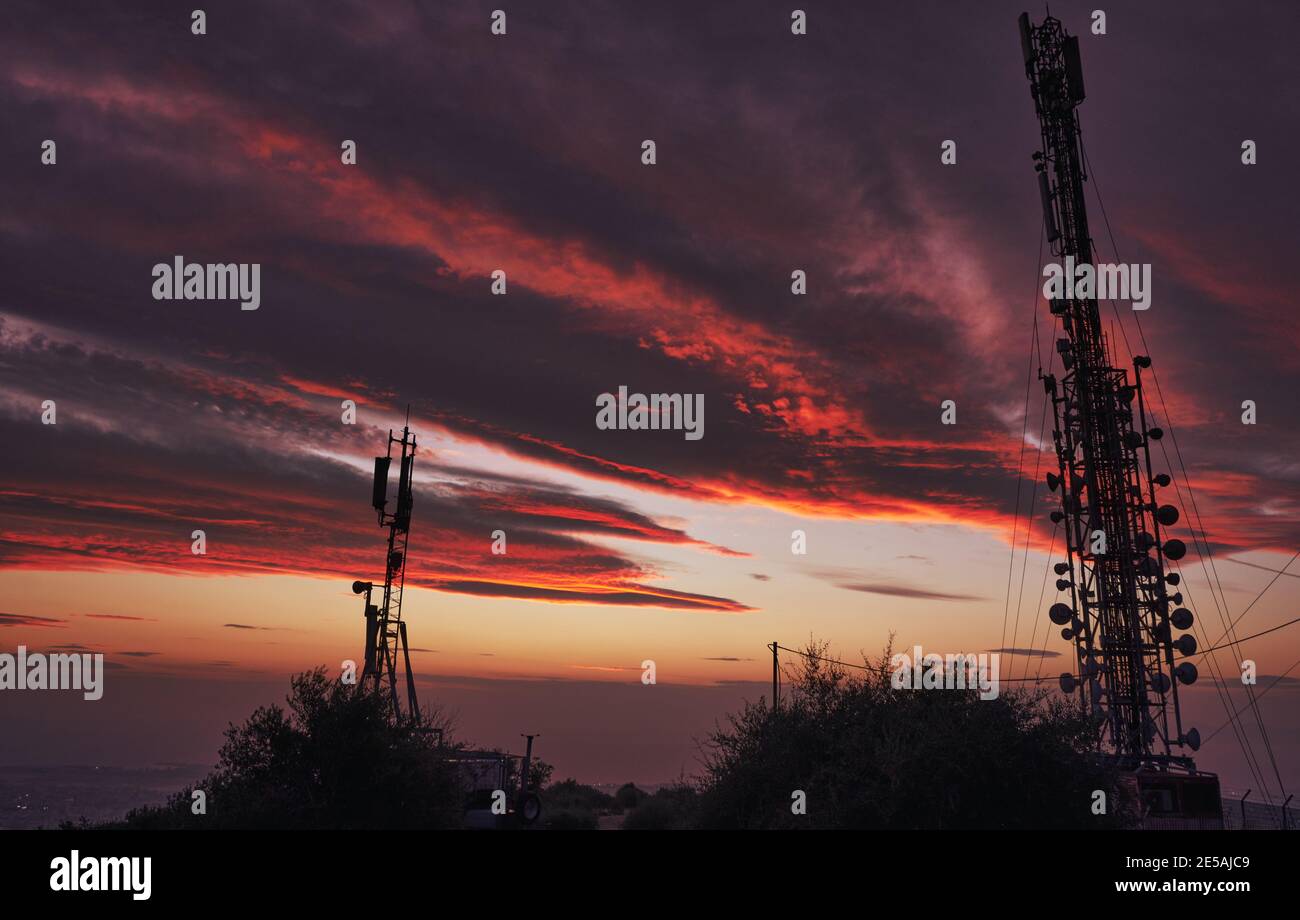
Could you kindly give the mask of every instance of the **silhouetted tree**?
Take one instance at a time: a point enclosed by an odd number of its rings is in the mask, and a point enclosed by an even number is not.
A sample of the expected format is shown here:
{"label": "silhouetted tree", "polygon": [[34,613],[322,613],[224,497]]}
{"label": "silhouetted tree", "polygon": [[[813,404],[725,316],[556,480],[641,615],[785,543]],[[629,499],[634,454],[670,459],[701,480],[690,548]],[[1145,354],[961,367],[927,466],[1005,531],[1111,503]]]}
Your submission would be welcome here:
{"label": "silhouetted tree", "polygon": [[[382,696],[328,678],[323,668],[294,676],[286,709],[276,705],[258,708],[244,724],[227,728],[217,767],[203,782],[181,791],[163,806],[137,809],[109,827],[252,828],[440,828],[457,826],[462,818],[465,794],[453,769],[443,756],[452,746],[439,747],[432,728],[450,728],[439,716],[424,716],[417,725],[392,723]],[[201,789],[206,795],[206,815],[192,814],[192,789]]]}
{"label": "silhouetted tree", "polygon": [[619,806],[625,809],[635,808],[648,794],[634,785],[634,783],[629,782],[618,788],[615,794],[615,798]]}
{"label": "silhouetted tree", "polygon": [[[890,685],[889,648],[871,670],[850,675],[843,666],[807,657],[794,669],[791,691],[774,713],[765,700],[747,706],[707,740],[697,823],[706,828],[1093,828],[1118,826],[1127,820],[1117,813],[1117,775],[1091,751],[1096,727],[1068,701],[1039,692],[1003,689],[995,700],[981,700],[975,690],[896,690]],[[1093,815],[1094,789],[1105,791],[1108,815]],[[791,813],[796,789],[806,793],[806,816]],[[806,652],[825,658],[826,646],[812,643]]]}
{"label": "silhouetted tree", "polygon": [[534,792],[544,790],[550,785],[552,776],[554,772],[554,766],[538,758],[534,758],[530,763],[529,772],[529,789]]}

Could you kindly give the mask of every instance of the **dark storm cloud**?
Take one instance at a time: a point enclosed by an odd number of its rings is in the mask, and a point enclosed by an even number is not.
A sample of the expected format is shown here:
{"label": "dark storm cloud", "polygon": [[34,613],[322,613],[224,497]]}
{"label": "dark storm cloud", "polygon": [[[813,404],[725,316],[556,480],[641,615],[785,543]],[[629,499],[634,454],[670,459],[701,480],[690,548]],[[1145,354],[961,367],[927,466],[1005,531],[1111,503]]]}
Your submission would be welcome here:
{"label": "dark storm cloud", "polygon": [[[12,324],[0,331],[1,354],[20,357],[19,364],[0,363],[0,380],[19,393],[27,381],[15,368],[59,370],[59,423],[38,427],[35,439],[27,422],[0,417],[0,433],[13,447],[6,456],[9,480],[0,497],[0,519],[5,522],[0,558],[9,564],[80,568],[130,564],[182,571],[302,572],[325,576],[367,571],[375,540],[368,516],[357,512],[358,498],[370,494],[365,474],[332,457],[366,456],[383,435],[363,426],[342,426],[294,388],[272,380],[236,379],[159,359],[125,360],[99,345],[71,348],[36,333],[18,331]],[[437,525],[412,552],[411,583],[436,588],[471,577],[490,576],[473,593],[525,596],[531,584],[570,598],[600,602],[598,587],[611,591],[611,602],[654,606],[746,609],[726,599],[661,592],[644,584],[657,573],[628,556],[590,543],[583,536],[612,536],[730,551],[700,542],[610,499],[452,468],[453,477],[444,480],[435,454],[426,453],[417,484],[416,515]],[[499,526],[510,532],[510,556],[493,556],[488,535]],[[208,554],[196,557],[189,549],[194,527],[205,530]],[[589,591],[565,589],[575,579]]]}
{"label": "dark storm cloud", "polygon": [[[322,424],[339,401],[282,384],[285,377],[387,407],[412,403],[421,417],[535,460],[712,501],[758,500],[829,513],[1003,525],[1012,514],[1029,330],[1039,221],[1029,158],[1038,139],[1013,24],[1019,2],[890,9],[840,3],[812,10],[809,36],[791,37],[786,7],[672,3],[608,9],[570,2],[511,12],[509,39],[493,41],[480,8],[224,4],[200,40],[173,7],[14,3],[0,42],[0,118],[23,129],[0,136],[3,312],[69,332],[15,344],[0,372],[8,417],[30,423],[42,399],[60,396],[60,416],[79,423],[78,468],[29,445],[4,460],[22,486],[3,499],[15,514],[130,530],[158,564],[173,564],[196,513],[238,532],[249,569],[294,539],[316,546],[322,568],[351,564],[361,530],[340,525],[333,497],[358,486],[356,476],[324,461],[277,469],[284,443],[364,457],[375,432]],[[1300,501],[1294,439],[1297,325],[1286,308],[1294,178],[1270,153],[1295,146],[1297,96],[1233,88],[1294,85],[1290,6],[1260,5],[1243,36],[1240,12],[1211,5],[1159,4],[1112,14],[1108,36],[1086,35],[1089,8],[1071,3],[1053,11],[1082,36],[1089,95],[1083,114],[1090,158],[1125,260],[1153,261],[1158,288],[1144,327],[1218,546],[1293,544]],[[640,564],[568,536],[572,532],[691,542],[632,509],[573,493],[447,472],[454,482],[421,499],[450,532],[479,535],[488,517],[528,532],[536,575],[598,574],[643,588]],[[180,252],[190,259],[264,263],[262,309],[149,300],[149,266]],[[595,429],[594,396],[625,383],[646,391],[705,393],[708,431],[703,441]],[[496,585],[467,554],[446,554],[443,587],[550,599],[562,585]],[[74,544],[56,542],[50,521],[43,552],[108,559],[127,555],[88,534]],[[1265,150],[1255,171],[1236,165],[1240,139],[1257,134]],[[868,583],[848,587],[896,596],[943,598],[937,591]],[[39,137],[59,138],[60,165],[41,168],[34,153]],[[1261,425],[1252,430],[1235,419],[1242,398],[1260,400]],[[491,297],[486,280],[495,266],[511,274],[510,296]],[[651,170],[637,161],[642,138],[658,141],[661,163]],[[280,516],[251,500],[258,491],[296,502]],[[938,143],[958,139],[959,166],[939,166]],[[338,165],[338,143],[358,140],[358,167]],[[93,475],[105,503],[92,508],[77,477]],[[938,425],[941,400],[957,401],[960,425]],[[808,271],[809,294],[789,294],[791,269]],[[1036,387],[1028,434],[1039,435]],[[0,559],[23,552],[0,542]]]}

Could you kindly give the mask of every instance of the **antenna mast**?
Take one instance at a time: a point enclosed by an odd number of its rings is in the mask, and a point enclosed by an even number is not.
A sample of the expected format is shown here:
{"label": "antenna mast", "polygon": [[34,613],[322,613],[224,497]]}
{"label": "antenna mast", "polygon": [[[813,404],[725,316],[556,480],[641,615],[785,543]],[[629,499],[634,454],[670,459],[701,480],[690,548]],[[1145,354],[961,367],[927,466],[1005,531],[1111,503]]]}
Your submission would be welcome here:
{"label": "antenna mast", "polygon": [[[413,466],[417,440],[409,429],[409,406],[406,421],[399,439],[389,431],[387,456],[375,457],[372,505],[377,512],[379,526],[389,528],[385,576],[380,604],[372,603],[373,583],[360,581],[353,582],[353,593],[365,594],[365,651],[361,685],[380,693],[386,685],[394,720],[401,722],[404,714],[399,703],[397,670],[404,666],[407,703],[406,718],[418,722],[419,709],[407,642],[406,623],[401,619],[409,528],[413,501]],[[399,446],[399,477],[394,511],[388,512],[387,490],[394,444]]]}
{"label": "antenna mast", "polygon": [[[1114,367],[1095,296],[1050,300],[1065,335],[1055,343],[1064,369],[1060,378],[1038,372],[1052,405],[1059,473],[1047,475],[1048,487],[1060,493],[1060,509],[1052,512],[1052,521],[1065,526],[1067,561],[1056,565],[1058,590],[1069,592],[1070,602],[1054,604],[1048,616],[1077,647],[1076,673],[1060,675],[1063,692],[1079,691],[1081,703],[1102,725],[1098,743],[1107,743],[1124,770],[1168,771],[1172,766],[1195,772],[1191,758],[1175,749],[1197,750],[1201,741],[1196,729],[1183,730],[1177,688],[1195,682],[1198,672],[1190,660],[1175,664],[1175,650],[1184,658],[1196,652],[1196,639],[1187,632],[1174,639],[1173,630],[1188,630],[1194,618],[1176,589],[1181,576],[1166,572],[1166,560],[1177,561],[1186,553],[1185,543],[1160,535],[1180,519],[1176,507],[1157,502],[1156,490],[1170,485],[1169,475],[1151,473],[1151,443],[1164,436],[1160,428],[1149,427],[1141,372],[1152,365],[1149,356],[1135,356],[1132,384],[1125,369]],[[1048,241],[1053,255],[1068,265],[1091,265],[1094,257],[1086,214],[1080,128],[1076,108],[1085,97],[1078,41],[1051,15],[1035,27],[1025,12],[1018,18],[1025,66],[1041,128],[1042,148],[1033,154]]]}

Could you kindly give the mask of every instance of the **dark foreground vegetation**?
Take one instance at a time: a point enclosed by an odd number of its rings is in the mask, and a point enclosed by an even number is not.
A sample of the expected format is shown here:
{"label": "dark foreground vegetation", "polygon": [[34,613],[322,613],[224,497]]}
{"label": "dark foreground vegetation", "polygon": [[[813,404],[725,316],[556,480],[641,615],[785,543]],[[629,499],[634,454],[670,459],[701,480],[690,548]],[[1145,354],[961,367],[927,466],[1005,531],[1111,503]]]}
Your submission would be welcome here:
{"label": "dark foreground vegetation", "polygon": [[[464,793],[453,769],[439,750],[435,729],[446,727],[429,718],[416,726],[394,726],[387,717],[383,698],[327,678],[323,668],[293,677],[286,708],[278,705],[259,707],[244,724],[227,728],[217,767],[204,780],[175,794],[165,805],[134,809],[121,821],[99,825],[106,828],[299,829],[406,828],[448,828],[460,825]],[[196,814],[195,789],[203,793],[204,812]]]}
{"label": "dark foreground vegetation", "polygon": [[[543,816],[536,826],[550,829],[827,828],[897,829],[1094,828],[1120,826],[1116,776],[1090,753],[1094,727],[1065,701],[1039,693],[1004,690],[995,700],[981,700],[976,691],[896,690],[890,686],[887,651],[875,670],[856,671],[809,656],[789,675],[781,707],[774,713],[765,699],[748,705],[701,743],[702,773],[649,793],[629,783],[612,795],[570,779],[549,783],[551,767],[535,761],[532,787],[542,786]],[[242,725],[228,728],[217,766],[205,780],[176,794],[166,804],[134,810],[105,828],[452,828],[461,826],[468,789],[446,755],[461,749],[447,740],[450,726],[429,719],[417,726],[394,726],[381,699],[331,680],[320,670],[296,676],[286,706],[261,707]],[[1108,814],[1094,814],[1095,791],[1105,792]],[[205,793],[206,812],[196,813],[194,790]]]}
{"label": "dark foreground vegetation", "polygon": [[[1066,701],[1038,692],[1005,689],[996,699],[982,700],[975,690],[895,690],[890,685],[888,649],[869,671],[855,671],[807,656],[792,677],[794,691],[774,714],[764,701],[748,706],[709,738],[694,821],[698,826],[721,828],[863,828],[888,829],[1088,828],[1113,827],[1125,823],[1116,810],[1118,776],[1091,754],[1095,726]],[[806,816],[791,812],[795,790],[806,793]],[[1107,815],[1093,814],[1094,791],[1106,793]],[[809,647],[810,654],[825,656],[825,647]]]}

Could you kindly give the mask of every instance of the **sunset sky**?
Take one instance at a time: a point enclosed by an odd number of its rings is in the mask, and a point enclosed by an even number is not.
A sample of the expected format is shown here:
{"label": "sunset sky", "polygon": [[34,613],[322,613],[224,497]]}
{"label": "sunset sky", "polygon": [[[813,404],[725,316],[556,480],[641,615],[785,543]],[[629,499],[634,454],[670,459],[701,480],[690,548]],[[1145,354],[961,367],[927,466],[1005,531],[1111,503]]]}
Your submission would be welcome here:
{"label": "sunset sky", "polygon": [[[207,36],[190,34],[189,5],[7,2],[0,21],[0,648],[102,650],[111,668],[103,702],[33,693],[0,697],[0,763],[210,761],[225,723],[284,695],[289,673],[360,657],[364,623],[352,579],[383,579],[384,537],[369,506],[371,460],[409,407],[420,445],[405,608],[423,698],[458,712],[462,737],[514,749],[523,730],[541,732],[540,755],[581,780],[659,782],[696,769],[694,740],[771,679],[766,643],[826,639],[842,657],[919,644],[932,651],[1040,650],[1003,656],[1003,676],[1066,670],[1070,649],[1049,626],[1048,536],[1041,385],[1025,386],[1035,310],[1044,364],[1054,350],[1040,279],[1041,216],[1030,156],[1040,142],[1014,22],[1024,3],[808,4],[808,35],[790,35],[790,3],[507,4],[508,35],[489,34],[493,2],[223,4],[209,8]],[[1294,46],[1300,15],[1290,2],[1112,4],[1104,37],[1087,32],[1092,4],[1059,2],[1051,8],[1081,40],[1088,99],[1081,109],[1087,149],[1123,261],[1152,263],[1155,291],[1142,323],[1175,433],[1215,555],[1212,571],[1191,552],[1182,565],[1202,647],[1224,633],[1206,573],[1222,582],[1225,614],[1236,618],[1300,547],[1300,320],[1294,282],[1300,89]],[[153,264],[186,261],[261,263],[261,305],[151,299]],[[704,393],[705,433],[598,430],[595,397],[623,386],[645,393]],[[1284,781],[1300,782],[1300,667],[1262,701]],[[1244,636],[1296,616],[1298,563],[1239,623]],[[1300,627],[1244,645],[1266,685],[1300,659]],[[1255,783],[1229,730],[1199,756],[1231,788]],[[1227,719],[1206,666],[1186,705],[1204,736]],[[1103,258],[1115,260],[1095,197],[1091,222]],[[1257,141],[1259,165],[1240,164],[1242,140]],[[955,400],[959,423],[940,425],[940,403]],[[45,138],[57,140],[57,166],[39,162]],[[958,164],[940,165],[943,140],[957,141]],[[1240,424],[1244,399],[1257,401],[1258,425]],[[1026,557],[1024,519],[1032,495],[1035,532]],[[807,272],[808,294],[790,293],[792,270]],[[339,162],[344,139],[357,141],[357,165]],[[508,295],[490,293],[493,270],[507,272]],[[207,532],[207,555],[190,553],[192,530]],[[657,142],[657,165],[641,164],[642,140]],[[41,425],[42,401],[57,402],[57,425]],[[658,684],[641,685],[643,660],[656,662]],[[506,531],[508,553],[492,554],[492,531]],[[807,533],[807,554],[792,554],[792,530]],[[357,424],[341,423],[345,399],[357,402]],[[1120,321],[1141,354],[1131,310]],[[1020,539],[1008,602],[1012,532]]]}

